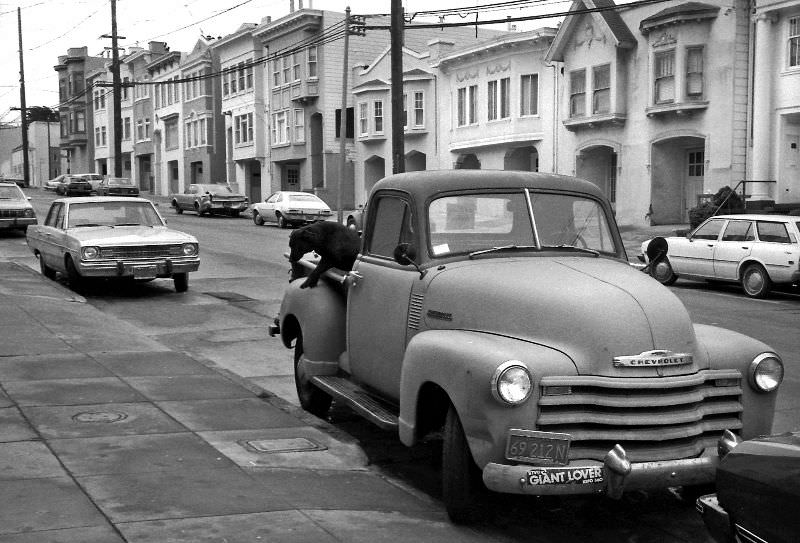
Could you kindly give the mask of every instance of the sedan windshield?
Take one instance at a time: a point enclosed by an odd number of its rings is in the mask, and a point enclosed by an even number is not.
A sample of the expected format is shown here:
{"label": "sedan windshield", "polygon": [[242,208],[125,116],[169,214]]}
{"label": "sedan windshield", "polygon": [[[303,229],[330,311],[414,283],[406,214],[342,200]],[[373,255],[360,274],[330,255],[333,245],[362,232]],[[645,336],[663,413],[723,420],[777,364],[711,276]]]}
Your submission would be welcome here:
{"label": "sedan windshield", "polygon": [[15,186],[0,186],[0,200],[24,200],[25,196],[18,186],[14,185]]}
{"label": "sedan windshield", "polygon": [[580,195],[544,193],[522,190],[511,193],[468,194],[442,197],[431,202],[428,214],[431,248],[433,256],[468,253],[474,256],[491,253],[507,254],[511,251],[551,250],[568,251],[584,254],[618,254],[605,212],[599,202]]}
{"label": "sedan windshield", "polygon": [[130,201],[126,202],[110,201],[112,202],[96,202],[74,203],[69,206],[67,228],[71,228],[95,226],[106,226],[110,227],[139,225],[144,226],[163,226],[163,222],[151,203]]}

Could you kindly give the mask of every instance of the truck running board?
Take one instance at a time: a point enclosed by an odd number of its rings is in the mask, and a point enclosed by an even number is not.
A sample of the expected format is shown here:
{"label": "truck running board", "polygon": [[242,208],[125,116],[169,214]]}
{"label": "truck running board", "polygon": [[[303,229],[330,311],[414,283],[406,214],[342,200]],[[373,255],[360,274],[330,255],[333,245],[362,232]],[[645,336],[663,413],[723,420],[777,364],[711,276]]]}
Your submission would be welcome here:
{"label": "truck running board", "polygon": [[371,396],[362,388],[343,377],[323,376],[312,377],[311,382],[316,386],[337,400],[343,402],[360,415],[381,428],[387,430],[398,430],[398,416],[382,403]]}

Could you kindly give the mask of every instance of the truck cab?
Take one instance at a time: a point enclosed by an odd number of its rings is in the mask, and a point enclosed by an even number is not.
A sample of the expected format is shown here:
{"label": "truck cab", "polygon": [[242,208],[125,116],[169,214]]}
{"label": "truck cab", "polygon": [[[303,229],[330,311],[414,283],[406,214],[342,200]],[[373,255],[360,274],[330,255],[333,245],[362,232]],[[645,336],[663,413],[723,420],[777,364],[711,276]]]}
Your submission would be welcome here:
{"label": "truck cab", "polygon": [[615,499],[628,490],[712,483],[720,437],[726,429],[745,439],[769,432],[783,367],[780,357],[761,342],[733,332],[692,323],[684,306],[670,290],[629,265],[609,202],[594,184],[571,177],[527,172],[457,170],[400,174],[381,179],[371,192],[364,219],[361,252],[352,270],[335,273],[312,289],[300,289],[298,280],[288,286],[275,329],[287,347],[294,348],[295,380],[302,407],[323,417],[334,397],[379,426],[396,431],[400,440],[409,447],[430,434],[443,436],[443,498],[452,521],[467,522],[474,517],[482,490],[535,495],[604,493]]}

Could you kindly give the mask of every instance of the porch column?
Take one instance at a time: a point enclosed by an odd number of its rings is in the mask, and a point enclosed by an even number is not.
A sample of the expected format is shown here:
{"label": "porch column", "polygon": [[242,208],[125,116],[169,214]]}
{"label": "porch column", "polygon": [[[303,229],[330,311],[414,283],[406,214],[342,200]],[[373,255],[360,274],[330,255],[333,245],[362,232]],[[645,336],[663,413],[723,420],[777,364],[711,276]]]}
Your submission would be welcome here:
{"label": "porch column", "polygon": [[[754,45],[755,47],[754,62],[753,105],[753,134],[751,180],[759,181],[770,180],[772,149],[771,141],[772,137],[771,124],[773,120],[771,98],[773,72],[772,68],[773,48],[773,24],[775,20],[772,15],[763,13],[756,16]],[[746,186],[748,192],[751,196],[749,201],[770,200],[770,185],[766,183],[751,183]]]}

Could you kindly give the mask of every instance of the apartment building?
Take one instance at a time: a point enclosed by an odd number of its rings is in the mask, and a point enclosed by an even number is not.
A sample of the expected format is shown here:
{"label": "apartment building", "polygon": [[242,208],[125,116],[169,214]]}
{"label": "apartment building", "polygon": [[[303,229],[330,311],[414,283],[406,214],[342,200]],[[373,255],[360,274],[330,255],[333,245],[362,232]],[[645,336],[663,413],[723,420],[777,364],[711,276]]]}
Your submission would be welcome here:
{"label": "apartment building", "polygon": [[432,65],[439,71],[438,109],[442,116],[439,130],[444,148],[438,168],[493,169],[532,171],[552,171],[555,159],[555,148],[552,136],[555,124],[552,99],[555,87],[556,69],[545,65],[544,57],[556,33],[551,27],[526,32],[510,33],[466,48],[454,49],[447,43],[438,43],[437,58]]}
{"label": "apartment building", "polygon": [[[226,177],[232,188],[248,196],[251,202],[261,201],[270,194],[269,175],[269,127],[266,116],[264,64],[261,60],[264,54],[261,42],[253,38],[253,31],[258,25],[254,23],[245,23],[234,32],[215,41],[210,45],[218,57],[221,70],[221,109],[223,116],[221,131],[225,160]],[[264,21],[268,23],[271,19],[267,17]],[[262,184],[262,179],[267,180],[266,184]]]}
{"label": "apartment building", "polygon": [[131,168],[131,178],[139,187],[142,192],[155,192],[154,150],[152,135],[154,118],[153,105],[151,98],[154,93],[151,75],[147,67],[154,59],[164,55],[169,51],[166,42],[150,41],[147,48],[132,48],[122,61],[127,68],[132,88],[130,115],[131,135],[133,154]]}
{"label": "apartment building", "polygon": [[773,201],[777,210],[800,202],[800,1],[756,0],[751,20],[754,27],[752,79],[753,83],[752,102],[752,132],[747,190],[753,202],[765,201],[768,208]]}
{"label": "apartment building", "polygon": [[182,107],[183,145],[183,158],[184,184],[226,182],[225,159],[225,138],[221,108],[221,91],[223,78],[218,77],[220,70],[220,63],[217,54],[206,39],[199,39],[194,48],[184,59],[180,66],[180,76],[183,81]]}
{"label": "apartment building", "polygon": [[60,170],[65,173],[85,173],[94,171],[94,128],[91,102],[93,98],[92,89],[87,87],[86,74],[95,72],[104,68],[107,59],[100,57],[89,56],[87,47],[68,48],[67,54],[58,57],[58,62],[54,67],[59,79],[59,101],[60,131],[59,144],[62,151],[62,162]]}
{"label": "apartment building", "polygon": [[182,119],[183,114],[182,93],[182,84],[178,81],[181,77],[181,64],[184,58],[184,53],[177,51],[168,51],[152,60],[145,67],[153,84],[150,98],[153,104],[153,129],[152,133],[153,155],[153,170],[154,174],[153,193],[164,196],[184,190],[184,163]]}
{"label": "apartment building", "polygon": [[556,100],[561,120],[557,136],[559,149],[557,171],[595,181],[612,201],[620,224],[664,224],[688,222],[688,210],[725,185],[733,187],[746,176],[747,137],[749,12],[747,2],[679,2],[631,7],[615,6],[612,0],[575,0],[571,10],[605,9],[566,17],[546,57],[564,71]]}

